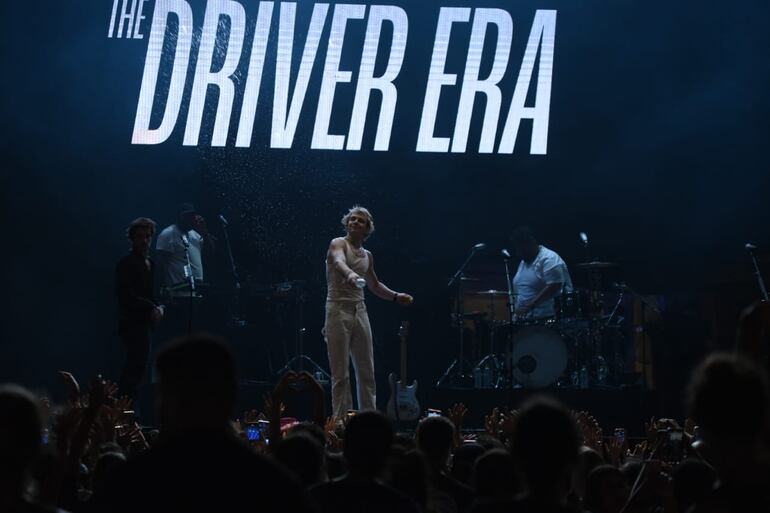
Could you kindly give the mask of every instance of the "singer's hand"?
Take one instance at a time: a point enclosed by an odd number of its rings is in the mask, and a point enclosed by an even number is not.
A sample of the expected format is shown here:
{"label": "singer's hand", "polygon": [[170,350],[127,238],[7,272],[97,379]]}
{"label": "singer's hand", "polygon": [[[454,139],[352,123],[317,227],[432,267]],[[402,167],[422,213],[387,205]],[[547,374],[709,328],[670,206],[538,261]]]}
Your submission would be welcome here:
{"label": "singer's hand", "polygon": [[164,311],[162,307],[155,307],[151,312],[150,316],[152,321],[155,323],[157,323],[161,321],[163,317],[164,313]]}
{"label": "singer's hand", "polygon": [[414,300],[412,296],[408,294],[404,293],[397,293],[396,300],[396,302],[400,305],[404,306],[408,306],[412,304]]}
{"label": "singer's hand", "polygon": [[357,273],[353,272],[351,272],[348,276],[346,280],[348,284],[352,287],[357,288],[357,286],[356,281],[361,278]]}

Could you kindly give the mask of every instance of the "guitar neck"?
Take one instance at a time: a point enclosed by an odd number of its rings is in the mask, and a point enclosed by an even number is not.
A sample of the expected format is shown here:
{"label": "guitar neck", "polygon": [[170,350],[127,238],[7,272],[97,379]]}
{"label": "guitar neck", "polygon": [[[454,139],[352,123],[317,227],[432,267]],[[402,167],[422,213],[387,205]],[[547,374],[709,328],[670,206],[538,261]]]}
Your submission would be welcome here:
{"label": "guitar neck", "polygon": [[407,382],[407,354],[406,347],[409,328],[409,321],[402,321],[399,331],[400,347],[400,379],[405,386]]}
{"label": "guitar neck", "polygon": [[400,378],[403,384],[407,384],[407,365],[406,342],[406,338],[402,336],[401,338],[400,351]]}

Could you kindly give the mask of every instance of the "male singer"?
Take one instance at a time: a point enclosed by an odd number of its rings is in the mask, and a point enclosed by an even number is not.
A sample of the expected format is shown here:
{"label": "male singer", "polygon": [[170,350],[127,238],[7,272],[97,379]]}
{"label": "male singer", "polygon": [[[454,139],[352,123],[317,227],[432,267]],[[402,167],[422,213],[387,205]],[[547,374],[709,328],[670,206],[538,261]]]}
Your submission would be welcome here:
{"label": "male singer", "polygon": [[376,398],[372,333],[364,299],[364,286],[381,299],[407,306],[413,302],[412,295],[393,291],[380,281],[375,273],[372,253],[363,247],[363,243],[374,231],[373,217],[366,208],[354,205],[341,220],[347,235],[335,238],[331,241],[326,258],[327,296],[325,325],[324,329],[331,372],[333,416],[341,420],[348,409],[352,409],[352,400],[349,371],[349,364],[351,357],[356,375],[358,410],[371,410],[376,408]]}

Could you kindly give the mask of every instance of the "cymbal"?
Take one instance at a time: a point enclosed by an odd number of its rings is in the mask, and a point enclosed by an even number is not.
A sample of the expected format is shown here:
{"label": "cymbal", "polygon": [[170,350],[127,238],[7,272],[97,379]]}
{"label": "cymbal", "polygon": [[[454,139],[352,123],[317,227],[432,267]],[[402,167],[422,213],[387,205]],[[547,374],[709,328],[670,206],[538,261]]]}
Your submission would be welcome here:
{"label": "cymbal", "polygon": [[468,282],[479,282],[483,280],[480,280],[482,279],[463,276],[463,277],[460,278],[461,281]]}
{"label": "cymbal", "polygon": [[584,269],[605,269],[615,267],[619,267],[619,264],[611,262],[593,261],[589,262],[585,262],[576,264],[576,267]]}
{"label": "cymbal", "polygon": [[505,296],[509,293],[506,291],[502,291],[490,289],[491,290],[479,291],[474,294],[480,295],[489,296]]}

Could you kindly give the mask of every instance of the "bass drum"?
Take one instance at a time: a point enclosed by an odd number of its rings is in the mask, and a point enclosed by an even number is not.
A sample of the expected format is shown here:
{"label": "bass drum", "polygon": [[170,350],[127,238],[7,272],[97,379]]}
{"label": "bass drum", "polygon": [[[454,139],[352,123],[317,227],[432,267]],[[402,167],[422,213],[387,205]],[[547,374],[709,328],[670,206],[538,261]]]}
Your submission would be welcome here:
{"label": "bass drum", "polygon": [[531,325],[520,328],[514,335],[512,358],[514,379],[525,388],[539,388],[546,387],[554,383],[564,373],[568,363],[568,349],[558,330],[550,325]]}

